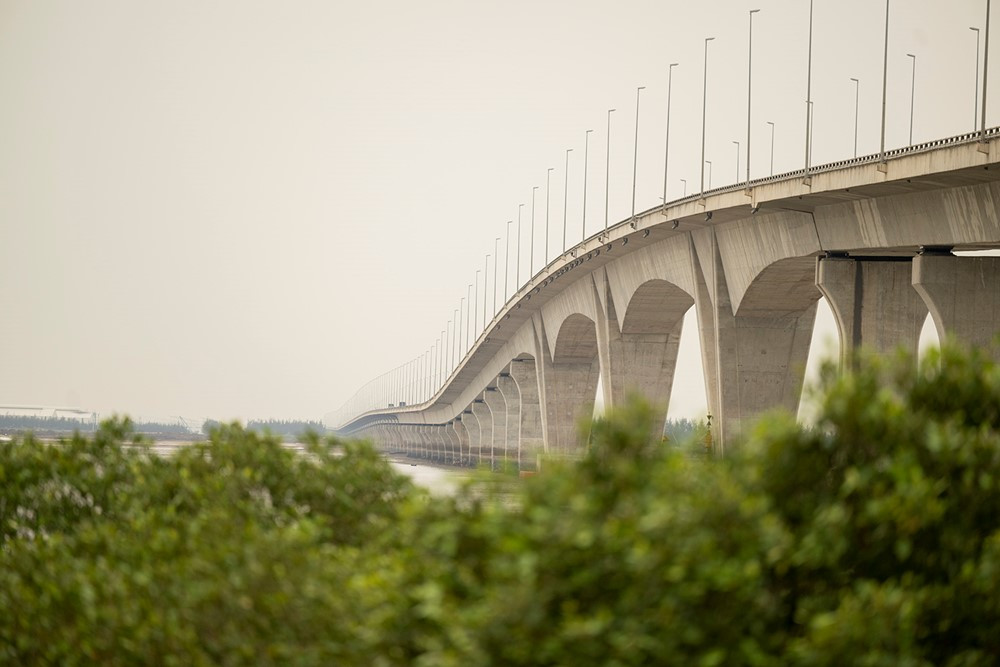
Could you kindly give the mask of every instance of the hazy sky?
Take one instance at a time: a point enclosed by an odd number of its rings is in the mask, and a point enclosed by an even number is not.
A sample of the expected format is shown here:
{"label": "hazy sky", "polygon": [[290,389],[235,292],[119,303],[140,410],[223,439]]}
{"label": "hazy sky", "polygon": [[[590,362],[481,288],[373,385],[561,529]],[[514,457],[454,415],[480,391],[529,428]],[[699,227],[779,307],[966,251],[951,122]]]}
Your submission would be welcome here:
{"label": "hazy sky", "polygon": [[[586,1],[311,0],[0,0],[0,404],[66,405],[141,416],[322,418],[371,378],[430,349],[520,204],[538,187],[536,270],[541,264],[546,169],[552,166],[551,248],[561,237],[564,150],[572,147],[567,215],[571,240],[580,236],[584,130],[591,129],[587,233],[603,225],[605,112],[613,106],[610,208],[613,223],[630,209],[636,86],[643,85],[639,133],[638,208],[654,206],[662,188],[667,64],[675,61],[669,198],[697,188],[704,38],[714,35],[708,57],[708,157],[715,187],[736,179],[736,140],[746,143],[747,10],[761,8],[754,18],[753,177],[767,175],[771,121],[776,122],[775,170],[799,169],[803,162],[808,11],[807,0],[590,2]],[[916,54],[915,142],[973,129],[977,38],[968,26],[983,26],[986,0],[894,0],[889,39],[888,146],[907,143],[912,53]],[[860,78],[860,152],[875,152],[879,142],[884,4],[881,0],[816,0],[814,46],[815,164],[853,154],[854,77]],[[693,327],[687,328],[672,414],[695,414],[705,408]],[[817,338],[834,334],[824,313]],[[522,278],[529,272],[525,232]],[[986,120],[995,125],[1000,111],[994,104]]]}

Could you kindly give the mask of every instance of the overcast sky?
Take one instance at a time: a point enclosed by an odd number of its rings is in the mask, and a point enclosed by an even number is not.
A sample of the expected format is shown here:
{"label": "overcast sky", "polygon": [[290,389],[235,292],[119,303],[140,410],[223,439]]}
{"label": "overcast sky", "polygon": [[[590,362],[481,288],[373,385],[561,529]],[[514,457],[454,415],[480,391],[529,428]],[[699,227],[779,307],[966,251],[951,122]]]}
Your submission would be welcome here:
{"label": "overcast sky", "polygon": [[[612,106],[610,215],[613,222],[629,215],[636,87],[642,85],[637,195],[640,210],[654,205],[661,193],[667,64],[675,61],[669,198],[697,188],[704,42],[709,35],[707,149],[714,187],[736,180],[736,139],[745,145],[748,9],[760,8],[754,19],[753,177],[769,172],[770,120],[776,123],[774,163],[778,172],[803,166],[809,3],[805,0],[634,1],[280,0],[0,0],[0,404],[61,405],[141,416],[322,418],[369,379],[430,349],[509,221],[538,185],[536,269],[542,264],[545,170],[552,166],[551,249],[561,238],[564,150],[572,147],[567,215],[571,240],[580,237],[584,132],[591,128],[587,233],[603,225],[605,114]],[[890,19],[887,145],[908,143],[911,58],[916,53],[915,142],[967,132],[975,123],[976,36],[968,27],[984,25],[985,0],[895,0]],[[854,89],[849,77],[860,78],[860,152],[878,150],[885,4],[879,0],[816,0],[814,41],[815,165],[853,155]],[[693,327],[687,327],[671,415],[703,413],[704,394]],[[837,335],[823,312],[817,339]],[[1000,109],[993,104],[986,121],[996,124]],[[522,278],[528,273],[526,234]]]}

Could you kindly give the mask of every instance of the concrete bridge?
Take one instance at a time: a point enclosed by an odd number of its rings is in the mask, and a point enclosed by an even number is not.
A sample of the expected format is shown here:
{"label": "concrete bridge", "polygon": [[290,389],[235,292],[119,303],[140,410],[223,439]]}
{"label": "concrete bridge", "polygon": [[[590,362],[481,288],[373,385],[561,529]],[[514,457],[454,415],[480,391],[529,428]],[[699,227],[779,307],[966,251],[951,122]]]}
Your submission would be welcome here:
{"label": "concrete bridge", "polygon": [[577,245],[537,273],[508,300],[443,383],[419,404],[358,410],[352,403],[326,420],[341,433],[371,438],[381,447],[452,464],[511,463],[523,470],[535,469],[540,454],[571,454],[585,444],[577,430],[578,419],[592,414],[600,376],[605,405],[614,406],[634,392],[647,397],[664,419],[671,394],[684,314],[695,307],[709,409],[714,418],[715,445],[722,450],[761,412],[776,407],[797,410],[818,300],[825,296],[835,316],[844,355],[859,344],[883,351],[902,345],[914,350],[928,311],[939,334],[987,344],[1000,328],[1000,258],[956,256],[955,251],[1000,248],[1000,150],[995,129],[840,162],[714,190],[651,209]]}

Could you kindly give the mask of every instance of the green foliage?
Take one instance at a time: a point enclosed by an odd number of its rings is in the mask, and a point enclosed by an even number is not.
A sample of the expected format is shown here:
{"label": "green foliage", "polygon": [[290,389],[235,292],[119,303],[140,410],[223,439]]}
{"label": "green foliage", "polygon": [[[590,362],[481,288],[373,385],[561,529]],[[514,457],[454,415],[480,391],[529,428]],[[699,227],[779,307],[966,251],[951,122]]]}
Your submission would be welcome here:
{"label": "green foliage", "polygon": [[637,403],[592,424],[592,448],[577,462],[546,461],[540,474],[525,480],[486,474],[450,497],[427,496],[399,477],[369,446],[309,436],[306,455],[282,448],[278,440],[232,425],[214,427],[208,440],[161,459],[132,435],[127,421],[105,423],[92,440],[78,436],[53,446],[27,438],[0,446],[0,663],[326,664],[371,665],[786,665],[991,665],[1000,661],[1000,395],[1000,369],[982,354],[948,347],[922,361],[864,359],[856,371],[841,375],[827,367],[818,427],[803,430],[788,415],[770,415],[724,460],[689,456],[671,443],[664,445],[649,410]]}

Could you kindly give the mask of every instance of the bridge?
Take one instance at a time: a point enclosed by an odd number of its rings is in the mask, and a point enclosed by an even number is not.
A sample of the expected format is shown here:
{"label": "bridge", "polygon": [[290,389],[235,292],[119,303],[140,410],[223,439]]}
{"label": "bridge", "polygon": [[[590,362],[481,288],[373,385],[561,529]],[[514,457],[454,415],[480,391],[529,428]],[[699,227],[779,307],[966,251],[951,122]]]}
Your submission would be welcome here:
{"label": "bridge", "polygon": [[[631,392],[643,395],[666,417],[684,314],[693,306],[696,310],[709,405],[720,449],[761,412],[776,407],[797,410],[818,300],[825,295],[834,313],[844,355],[859,344],[884,352],[902,344],[915,352],[921,327],[929,311],[939,335],[985,345],[1000,328],[1000,258],[957,256],[956,251],[1000,248],[1000,153],[992,131],[955,137],[890,152],[849,160],[718,189],[650,209],[578,244],[531,277],[504,305],[433,394],[411,405],[405,399],[422,391],[403,372],[385,379],[326,419],[343,434],[368,437],[383,447],[449,463],[512,462],[523,470],[534,470],[540,453],[571,454],[581,446],[578,419],[592,414],[600,375],[605,405],[619,405]],[[362,400],[385,402],[357,407]]]}
{"label": "bridge", "polygon": [[[635,393],[648,399],[662,424],[670,401],[684,317],[694,307],[709,411],[713,417],[714,444],[722,453],[759,414],[772,408],[798,409],[819,299],[828,301],[838,328],[842,360],[858,345],[885,352],[901,345],[915,352],[922,327],[929,313],[938,335],[987,345],[1000,329],[1000,257],[968,256],[963,251],[1000,249],[1000,153],[997,128],[986,129],[987,74],[983,70],[981,127],[975,132],[885,151],[885,87],[883,83],[882,148],[878,153],[816,166],[809,165],[811,126],[807,120],[805,168],[704,191],[636,213],[564,250],[517,289],[488,319],[484,290],[481,331],[478,307],[470,317],[456,312],[455,333],[448,331],[428,353],[371,381],[324,421],[341,434],[371,438],[380,447],[451,464],[513,465],[522,470],[535,470],[542,455],[574,455],[588,440],[579,420],[592,415],[599,386],[605,407],[614,407]],[[987,1],[986,60],[988,67],[989,11]]]}

